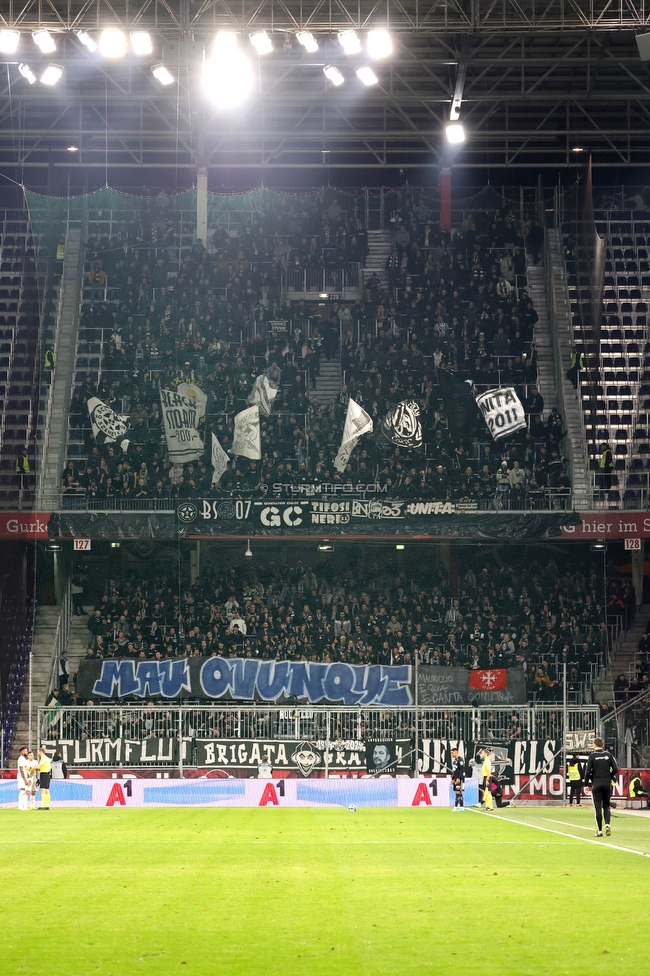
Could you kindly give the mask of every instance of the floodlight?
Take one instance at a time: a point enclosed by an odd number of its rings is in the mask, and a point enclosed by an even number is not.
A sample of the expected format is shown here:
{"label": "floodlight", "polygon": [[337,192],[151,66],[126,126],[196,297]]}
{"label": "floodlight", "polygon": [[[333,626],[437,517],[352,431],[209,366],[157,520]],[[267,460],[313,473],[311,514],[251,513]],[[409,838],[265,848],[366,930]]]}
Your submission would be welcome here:
{"label": "floodlight", "polygon": [[59,81],[63,74],[63,69],[60,65],[50,64],[46,68],[40,78],[41,83],[48,86],[54,86]]}
{"label": "floodlight", "polygon": [[369,31],[367,39],[367,45],[368,53],[372,58],[379,59],[387,57],[392,53],[393,48],[391,36],[385,29],[377,29]]}
{"label": "floodlight", "polygon": [[448,123],[445,129],[446,138],[450,145],[459,145],[465,142],[465,134],[464,127],[458,122]]}
{"label": "floodlight", "polygon": [[20,35],[19,31],[3,29],[4,30],[0,30],[0,53],[7,54],[12,54],[16,52],[18,48],[20,40]]}
{"label": "floodlight", "polygon": [[174,77],[168,69],[161,63],[160,63],[153,66],[151,70],[154,77],[164,86],[170,85],[175,81]]}
{"label": "floodlight", "polygon": [[67,151],[70,152],[77,152],[79,151],[78,147],[74,145],[71,145],[67,147]]}
{"label": "floodlight", "polygon": [[298,41],[305,49],[309,53],[315,53],[319,48],[318,42],[312,33],[308,31],[300,31],[295,35]]}
{"label": "floodlight", "polygon": [[101,32],[99,44],[100,51],[105,57],[112,58],[119,58],[124,56],[126,52],[126,39],[124,34],[121,30],[115,29],[108,29]]}
{"label": "floodlight", "polygon": [[150,34],[144,31],[137,31],[130,34],[131,45],[134,53],[140,56],[146,56],[151,54],[153,50],[153,46]]}
{"label": "floodlight", "polygon": [[203,79],[207,94],[218,108],[225,109],[235,108],[242,104],[253,88],[253,74],[250,62],[237,48],[237,35],[227,31],[219,31],[216,36],[211,57],[204,62]]}
{"label": "floodlight", "polygon": [[584,152],[584,148],[579,146],[577,146],[572,148],[572,152],[576,153],[580,153]]}
{"label": "floodlight", "polygon": [[344,83],[344,77],[338,68],[333,65],[328,65],[323,68],[324,74],[332,84],[338,87]]}
{"label": "floodlight", "polygon": [[365,86],[370,86],[378,83],[378,79],[373,70],[367,66],[363,66],[356,70],[357,77]]}
{"label": "floodlight", "polygon": [[89,51],[93,52],[97,50],[97,44],[95,40],[85,31],[76,31],[76,35],[81,44],[83,44]]}
{"label": "floodlight", "polygon": [[339,32],[338,37],[340,43],[347,55],[355,54],[361,52],[361,42],[358,36],[354,30],[347,30]]}
{"label": "floodlight", "polygon": [[252,45],[260,56],[273,52],[273,45],[271,39],[265,30],[263,30],[249,36]]}
{"label": "floodlight", "polygon": [[32,37],[35,43],[43,54],[53,53],[56,49],[56,43],[48,30],[40,30],[32,32]]}
{"label": "floodlight", "polygon": [[19,73],[27,80],[30,85],[34,84],[36,80],[36,76],[34,74],[32,70],[28,65],[24,63],[20,63],[18,66]]}

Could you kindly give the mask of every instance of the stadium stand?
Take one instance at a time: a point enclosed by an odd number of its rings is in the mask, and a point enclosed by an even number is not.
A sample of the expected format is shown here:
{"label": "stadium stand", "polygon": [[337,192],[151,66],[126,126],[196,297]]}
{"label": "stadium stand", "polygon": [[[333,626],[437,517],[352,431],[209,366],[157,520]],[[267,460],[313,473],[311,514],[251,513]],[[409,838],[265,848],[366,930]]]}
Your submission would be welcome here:
{"label": "stadium stand", "polygon": [[[650,264],[648,258],[649,224],[647,212],[635,211],[596,210],[596,225],[600,235],[606,238],[606,247],[600,337],[596,342],[597,357],[587,364],[597,376],[596,385],[586,374],[582,374],[581,391],[591,468],[596,488],[602,487],[598,473],[603,444],[608,444],[612,451],[614,468],[607,491],[607,501],[610,506],[620,503],[626,508],[642,507],[647,504],[650,457],[650,437],[648,429],[648,411],[650,407],[650,343],[648,339],[648,290],[650,286]],[[575,276],[575,238],[568,227],[564,237],[569,293],[577,346],[581,346],[578,285]]]}
{"label": "stadium stand", "polygon": [[[526,292],[525,235],[529,227],[508,210],[466,212],[459,234],[442,235],[425,192],[413,189],[394,195],[389,209],[392,240],[384,271],[364,276],[363,294],[353,302],[288,301],[290,273],[304,275],[315,267],[363,265],[368,249],[366,232],[353,201],[346,212],[337,199],[285,197],[233,227],[219,226],[207,250],[187,232],[183,215],[162,201],[150,201],[143,212],[107,211],[89,213],[82,314],[77,347],[66,466],[61,475],[65,507],[171,507],[179,498],[253,493],[311,484],[378,484],[390,494],[405,498],[455,500],[478,507],[544,507],[565,504],[571,486],[562,455],[562,419],[556,411],[544,417],[544,403],[536,388],[536,356],[532,333],[538,317]],[[226,451],[232,443],[232,417],[244,407],[255,377],[266,370],[282,383],[272,416],[262,422],[262,460],[253,462],[239,456],[213,490],[209,457],[172,472],[161,441],[159,389],[192,379],[210,396],[205,429],[214,431]],[[528,412],[529,432],[496,448],[485,433],[452,438],[439,382],[441,368],[474,383],[477,391],[513,384]],[[363,443],[342,475],[332,468],[350,395],[368,411],[376,425],[401,399],[414,398],[422,409],[424,451],[412,451],[373,439]],[[94,394],[131,421],[128,452],[94,444],[85,403]],[[339,393],[325,402],[314,395],[322,365],[340,362]]]}
{"label": "stadium stand", "polygon": [[38,291],[32,238],[26,210],[0,209],[0,507],[18,507],[33,494],[34,483],[34,443],[36,426],[39,359]]}
{"label": "stadium stand", "polygon": [[[316,571],[299,559],[281,568],[270,562],[255,569],[208,568],[200,580],[180,593],[164,573],[145,580],[134,575],[124,581],[107,580],[88,621],[89,646],[86,657],[174,658],[192,655],[357,663],[412,664],[417,652],[422,663],[473,668],[526,667],[530,701],[561,701],[563,664],[567,664],[569,702],[583,705],[608,651],[608,622],[613,626],[615,614],[607,617],[602,598],[602,568],[595,562],[587,572],[568,569],[562,574],[554,559],[542,558],[514,568],[505,563],[495,575],[492,560],[466,557],[458,568],[458,578],[453,589],[445,565],[435,562],[415,574],[402,571],[393,577],[388,566],[369,561],[343,571],[323,565]],[[97,579],[88,584],[99,594]]]}

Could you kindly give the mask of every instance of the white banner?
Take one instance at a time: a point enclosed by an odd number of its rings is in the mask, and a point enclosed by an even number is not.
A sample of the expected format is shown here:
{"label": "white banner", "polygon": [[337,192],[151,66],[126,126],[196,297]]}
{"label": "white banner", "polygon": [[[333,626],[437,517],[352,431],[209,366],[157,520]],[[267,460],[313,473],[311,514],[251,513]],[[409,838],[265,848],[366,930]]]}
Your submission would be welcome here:
{"label": "white banner", "polygon": [[199,413],[195,397],[184,396],[176,391],[160,389],[162,415],[166,438],[169,459],[174,463],[184,463],[197,460],[203,455],[204,445],[198,431]]}
{"label": "white banner", "polygon": [[230,460],[227,454],[223,449],[216,435],[212,432],[211,457],[211,462],[213,467],[212,486],[218,483],[226,470]]}
{"label": "white banner", "polygon": [[499,440],[527,427],[524,409],[513,387],[489,390],[477,396],[476,401],[490,432],[495,440]]}
{"label": "white banner", "polygon": [[341,444],[334,463],[336,470],[342,473],[345,469],[352,453],[361,436],[373,432],[373,423],[371,418],[361,406],[351,399],[349,399],[347,413]]}
{"label": "white banner", "polygon": [[176,389],[177,392],[183,396],[187,397],[196,404],[198,422],[205,418],[207,406],[207,396],[195,383],[180,383]]}
{"label": "white banner", "polygon": [[129,428],[128,415],[119,415],[97,397],[92,397],[87,400],[87,404],[94,440],[99,443],[113,443],[124,438]]}
{"label": "white banner", "polygon": [[242,411],[235,416],[233,439],[233,445],[229,452],[234,455],[240,455],[253,460],[261,460],[261,447],[259,413],[259,407],[255,405]]}
{"label": "white banner", "polygon": [[271,413],[273,402],[280,389],[264,374],[258,376],[255,380],[253,388],[246,401],[251,406],[257,405],[261,415],[267,416]]}

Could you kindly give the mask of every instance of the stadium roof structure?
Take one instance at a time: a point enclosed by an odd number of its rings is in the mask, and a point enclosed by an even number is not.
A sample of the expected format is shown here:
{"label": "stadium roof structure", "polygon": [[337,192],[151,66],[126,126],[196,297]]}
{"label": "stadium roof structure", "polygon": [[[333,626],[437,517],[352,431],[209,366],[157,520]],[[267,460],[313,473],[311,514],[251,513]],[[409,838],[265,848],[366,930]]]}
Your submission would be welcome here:
{"label": "stadium roof structure", "polygon": [[[590,151],[594,166],[627,167],[646,163],[650,157],[650,62],[641,61],[635,35],[650,31],[650,7],[642,0],[340,0],[242,0],[236,4],[216,0],[5,0],[0,13],[0,27],[23,33],[19,52],[0,54],[0,167],[15,167],[20,174],[51,164],[100,170],[106,168],[264,171],[320,169],[340,170],[409,169],[443,165],[444,128],[454,104],[468,137],[453,163],[460,168],[574,168],[580,151]],[[274,50],[260,57],[244,37],[254,71],[253,92],[240,108],[230,114],[217,110],[206,97],[199,78],[205,53],[218,29],[248,34],[267,30]],[[369,29],[388,28],[393,39],[393,55],[372,65],[379,83],[366,88],[353,76],[360,59],[347,58],[336,37],[339,30],[357,30],[363,41]],[[83,45],[75,31],[97,32],[108,27],[151,32],[153,55],[107,60]],[[28,60],[35,74],[50,59],[65,69],[57,85],[29,84],[17,65]],[[53,32],[57,53],[43,56],[29,35],[40,28]],[[322,73],[328,62],[338,65],[347,83],[334,87]],[[175,79],[164,88],[151,74],[155,62],[164,63]],[[310,54],[295,36],[300,29],[314,33],[320,48]]]}

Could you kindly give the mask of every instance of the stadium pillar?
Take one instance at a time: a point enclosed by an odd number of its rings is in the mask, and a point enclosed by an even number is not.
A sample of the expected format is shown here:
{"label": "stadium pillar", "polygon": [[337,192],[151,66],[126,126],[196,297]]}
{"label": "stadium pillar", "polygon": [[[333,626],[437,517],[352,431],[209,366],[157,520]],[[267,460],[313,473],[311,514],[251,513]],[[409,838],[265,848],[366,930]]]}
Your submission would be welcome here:
{"label": "stadium pillar", "polygon": [[641,549],[631,551],[632,581],[635,591],[636,604],[637,608],[641,606],[643,601],[644,568],[645,540],[641,539]]}
{"label": "stadium pillar", "polygon": [[196,197],[197,223],[196,236],[207,248],[207,225],[208,221],[207,194],[208,173],[206,167],[199,167],[197,171],[197,193]]}
{"label": "stadium pillar", "polygon": [[445,168],[440,171],[439,187],[440,195],[440,225],[441,231],[451,232],[451,169]]}

